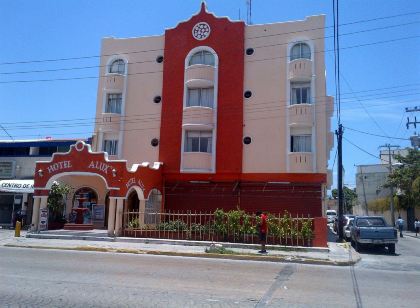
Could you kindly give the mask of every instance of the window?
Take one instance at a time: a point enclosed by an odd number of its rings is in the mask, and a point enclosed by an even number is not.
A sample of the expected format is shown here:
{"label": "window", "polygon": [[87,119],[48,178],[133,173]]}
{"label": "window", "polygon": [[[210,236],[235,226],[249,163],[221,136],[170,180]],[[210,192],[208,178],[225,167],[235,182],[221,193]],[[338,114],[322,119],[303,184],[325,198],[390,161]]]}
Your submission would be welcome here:
{"label": "window", "polygon": [[310,87],[310,83],[291,83],[291,104],[309,104],[311,103],[310,96],[311,89]]}
{"label": "window", "polygon": [[311,52],[310,48],[307,44],[303,43],[297,43],[292,47],[290,56],[290,60],[300,59],[302,58],[311,59]]}
{"label": "window", "polygon": [[203,50],[204,51],[200,51],[192,55],[189,61],[189,66],[197,64],[201,64],[214,66],[215,65],[215,61],[214,56],[211,52]]}
{"label": "window", "polygon": [[292,135],[291,138],[291,152],[311,152],[311,135]]}
{"label": "window", "polygon": [[113,61],[109,69],[109,73],[124,74],[125,72],[125,64],[124,60],[120,59]]}
{"label": "window", "polygon": [[187,152],[194,152],[211,153],[212,151],[212,132],[210,131],[187,131],[186,133],[184,151]]}
{"label": "window", "polygon": [[105,112],[106,113],[114,113],[121,114],[122,96],[122,94],[121,93],[118,93],[114,94],[108,94],[107,97]]}
{"label": "window", "polygon": [[103,145],[103,151],[108,153],[110,155],[117,155],[118,153],[118,140],[104,140]]}
{"label": "window", "polygon": [[213,108],[214,94],[214,88],[198,88],[196,89],[188,89],[186,106],[188,107],[195,106],[199,106]]}

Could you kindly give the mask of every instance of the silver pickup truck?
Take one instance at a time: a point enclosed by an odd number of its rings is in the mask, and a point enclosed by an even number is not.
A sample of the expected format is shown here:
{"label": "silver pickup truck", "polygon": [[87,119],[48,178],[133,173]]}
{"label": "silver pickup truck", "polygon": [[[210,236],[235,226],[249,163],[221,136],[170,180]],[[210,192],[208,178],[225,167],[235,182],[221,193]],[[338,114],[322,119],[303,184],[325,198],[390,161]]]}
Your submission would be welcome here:
{"label": "silver pickup truck", "polygon": [[387,225],[383,217],[379,216],[356,216],[352,222],[351,231],[351,242],[353,247],[358,251],[365,245],[372,245],[384,247],[386,246],[388,248],[388,252],[395,255],[395,244],[398,240],[397,234],[397,230],[395,228],[387,226]]}

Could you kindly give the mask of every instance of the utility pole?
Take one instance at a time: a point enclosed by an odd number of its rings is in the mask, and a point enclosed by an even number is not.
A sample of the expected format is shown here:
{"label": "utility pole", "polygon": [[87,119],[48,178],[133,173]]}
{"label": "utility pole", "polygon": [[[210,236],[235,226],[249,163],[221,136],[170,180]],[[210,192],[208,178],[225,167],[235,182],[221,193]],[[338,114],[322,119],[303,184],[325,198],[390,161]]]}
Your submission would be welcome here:
{"label": "utility pole", "polygon": [[[394,193],[392,184],[390,184],[390,203],[391,219],[392,225],[395,226],[395,216],[394,201],[393,197]],[[388,156],[389,170],[389,174],[392,174],[392,165],[391,152],[391,148],[395,148],[398,149],[399,147],[398,145],[394,145],[386,144],[382,146],[379,147],[382,148],[387,148],[388,150]]]}
{"label": "utility pole", "polygon": [[339,209],[338,216],[338,232],[340,242],[344,238],[343,233],[343,201],[344,197],[343,190],[343,177],[342,170],[343,172],[342,159],[342,141],[343,129],[342,124],[339,124],[338,129],[336,132],[338,141],[337,148],[338,146],[337,152],[338,150],[338,183],[337,187],[338,191],[338,211]]}
{"label": "utility pole", "polygon": [[[414,116],[414,121],[410,121],[410,117],[407,117],[407,121],[406,126],[408,130],[411,124],[412,125],[413,125],[415,129],[414,135],[410,137],[412,147],[413,146],[416,150],[420,145],[420,137],[417,133],[417,124],[420,124],[419,120],[418,122],[416,116]],[[420,106],[415,106],[414,108],[410,108],[406,107],[405,110],[407,113],[416,112],[420,112]]]}

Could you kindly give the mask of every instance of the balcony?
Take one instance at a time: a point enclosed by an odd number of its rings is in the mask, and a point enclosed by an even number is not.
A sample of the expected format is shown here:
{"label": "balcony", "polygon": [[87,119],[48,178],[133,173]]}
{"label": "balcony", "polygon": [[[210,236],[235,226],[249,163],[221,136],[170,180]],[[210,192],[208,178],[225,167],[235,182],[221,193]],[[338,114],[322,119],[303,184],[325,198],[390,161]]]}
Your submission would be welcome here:
{"label": "balcony", "polygon": [[105,77],[105,89],[108,90],[116,90],[123,91],[124,87],[124,82],[125,76],[120,74],[110,74]]}
{"label": "balcony", "polygon": [[189,152],[185,152],[181,154],[183,155],[182,159],[182,171],[185,172],[211,172],[212,170],[212,155],[211,153]]}
{"label": "balcony", "polygon": [[120,123],[122,119],[121,115],[120,114],[108,113],[102,113],[101,118],[102,119],[98,119],[98,129],[103,132],[119,132],[120,130]]}
{"label": "balcony", "polygon": [[214,113],[214,109],[206,107],[194,106],[192,107],[186,107],[183,112],[183,119],[182,124],[184,127],[187,126],[193,126],[202,125],[206,126],[210,128],[213,128],[215,120]]}
{"label": "balcony", "polygon": [[311,81],[312,75],[312,60],[306,59],[297,59],[290,62],[289,67],[289,77],[290,81],[298,81],[302,82]]}
{"label": "balcony", "polygon": [[289,154],[289,160],[290,172],[293,173],[312,173],[313,171],[313,154],[310,152],[292,152],[290,153]]}
{"label": "balcony", "polygon": [[185,80],[187,87],[192,88],[203,88],[210,87],[214,86],[215,67],[207,65],[198,64],[192,65],[186,68],[185,73]]}
{"label": "balcony", "polygon": [[314,105],[310,104],[296,104],[288,106],[289,125],[292,126],[312,126],[313,124],[313,115]]}

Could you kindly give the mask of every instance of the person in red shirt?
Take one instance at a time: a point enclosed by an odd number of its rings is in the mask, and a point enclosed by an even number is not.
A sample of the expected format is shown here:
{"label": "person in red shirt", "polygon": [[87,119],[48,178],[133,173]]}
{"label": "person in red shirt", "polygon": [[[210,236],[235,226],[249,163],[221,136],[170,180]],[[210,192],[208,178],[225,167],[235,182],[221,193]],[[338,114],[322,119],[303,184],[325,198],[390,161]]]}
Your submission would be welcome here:
{"label": "person in red shirt", "polygon": [[261,212],[262,211],[259,211],[255,214],[260,217],[260,222],[257,226],[259,232],[259,236],[261,245],[261,250],[258,252],[261,253],[267,253],[266,248],[266,244],[268,229],[267,220],[267,216],[266,214]]}

